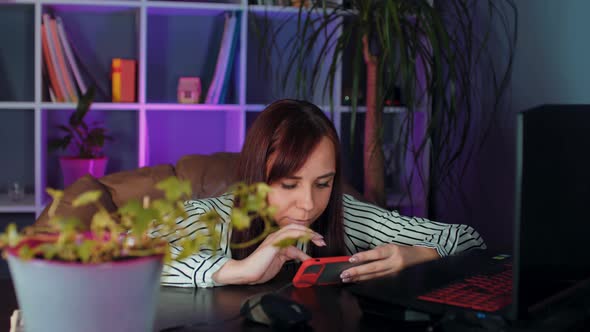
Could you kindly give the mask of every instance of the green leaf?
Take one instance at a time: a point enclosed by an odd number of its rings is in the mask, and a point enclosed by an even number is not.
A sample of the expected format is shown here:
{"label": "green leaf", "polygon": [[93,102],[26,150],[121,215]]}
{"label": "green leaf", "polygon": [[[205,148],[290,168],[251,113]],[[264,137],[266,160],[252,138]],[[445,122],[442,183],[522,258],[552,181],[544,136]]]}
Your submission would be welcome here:
{"label": "green leaf", "polygon": [[222,220],[220,215],[215,210],[211,210],[200,216],[199,221],[203,222],[207,224],[214,224],[218,223]]}
{"label": "green leaf", "polygon": [[20,241],[20,236],[18,232],[17,227],[15,223],[12,223],[8,224],[4,233],[0,233],[0,248],[2,248],[6,246],[9,247],[15,247]]}
{"label": "green leaf", "polygon": [[64,194],[63,191],[50,188],[47,188],[46,191],[52,198],[52,201],[50,207],[48,211],[48,216],[50,217],[50,221],[54,216],[57,208]]}
{"label": "green leaf", "polygon": [[283,248],[296,245],[299,239],[299,238],[294,237],[296,238],[286,238],[276,242],[273,245],[280,248]]}
{"label": "green leaf", "polygon": [[271,187],[267,184],[263,182],[261,182],[256,184],[255,183],[256,193],[257,197],[260,199],[265,200],[268,194],[271,190]]}
{"label": "green leaf", "polygon": [[158,218],[159,214],[157,210],[153,209],[147,210],[142,210],[137,214],[133,224],[131,228],[132,235],[140,239],[147,231],[152,221]]}
{"label": "green leaf", "polygon": [[175,204],[173,202],[165,200],[154,200],[152,204],[153,208],[158,211],[160,217],[167,215],[169,215],[175,212],[176,208]]}
{"label": "green leaf", "polygon": [[51,260],[52,259],[58,254],[59,248],[53,243],[43,243],[35,248],[36,250],[34,251],[43,253],[43,258],[47,260]]}
{"label": "green leaf", "polygon": [[[75,233],[81,226],[82,225],[79,219],[75,217],[69,217],[65,218],[60,218],[58,219],[58,223],[59,227],[63,234],[64,233]],[[97,214],[95,214],[93,218],[96,217]]]}
{"label": "green leaf", "polygon": [[156,184],[156,188],[164,191],[166,199],[171,201],[175,201],[192,195],[192,191],[191,186],[189,181],[181,181],[176,177],[172,176]]}
{"label": "green leaf", "polygon": [[46,191],[52,198],[54,200],[59,201],[63,197],[64,193],[62,190],[58,190],[50,188],[47,188]]}
{"label": "green leaf", "polygon": [[77,247],[77,251],[78,255],[82,261],[82,262],[86,263],[89,262],[91,256],[94,250],[94,248],[97,242],[93,240],[83,240]]}
{"label": "green leaf", "polygon": [[20,247],[18,251],[18,256],[24,260],[32,259],[34,255],[34,253],[28,245],[24,245]]}
{"label": "green leaf", "polygon": [[130,200],[117,210],[123,216],[128,216],[132,217],[137,215],[142,208],[142,207],[141,203],[137,200],[133,199],[135,200]]}
{"label": "green leaf", "polygon": [[93,191],[88,191],[83,193],[77,197],[73,200],[72,205],[74,207],[78,207],[87,205],[93,203],[98,202],[102,194],[103,193],[99,190],[91,190]]}
{"label": "green leaf", "polygon": [[91,230],[94,232],[99,232],[106,229],[112,229],[115,224],[115,222],[108,212],[105,210],[98,210],[93,216],[91,222]]}
{"label": "green leaf", "polygon": [[241,210],[237,209],[235,209],[231,211],[231,222],[234,227],[238,230],[242,230],[246,229],[251,226],[250,225],[251,221],[248,215]]}

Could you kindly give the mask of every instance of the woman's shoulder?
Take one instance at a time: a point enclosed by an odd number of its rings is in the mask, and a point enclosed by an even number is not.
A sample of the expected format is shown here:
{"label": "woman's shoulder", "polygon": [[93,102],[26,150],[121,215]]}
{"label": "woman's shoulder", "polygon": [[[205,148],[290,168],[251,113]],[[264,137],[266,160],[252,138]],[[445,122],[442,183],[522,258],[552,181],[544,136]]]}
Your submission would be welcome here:
{"label": "woman's shoulder", "polygon": [[188,200],[184,202],[185,209],[188,211],[203,212],[207,212],[213,210],[227,214],[229,214],[233,206],[234,198],[232,194],[228,193],[215,197],[203,198]]}
{"label": "woman's shoulder", "polygon": [[344,207],[360,207],[371,208],[375,208],[380,209],[375,205],[371,203],[367,202],[366,202],[353,196],[349,194],[343,194],[343,199],[342,199]]}
{"label": "woman's shoulder", "polygon": [[383,216],[387,215],[392,216],[399,216],[398,212],[394,210],[390,210],[382,208],[374,204],[360,200],[351,195],[347,194],[343,194],[343,210],[345,215],[352,213],[357,215],[362,214],[369,214],[373,216]]}

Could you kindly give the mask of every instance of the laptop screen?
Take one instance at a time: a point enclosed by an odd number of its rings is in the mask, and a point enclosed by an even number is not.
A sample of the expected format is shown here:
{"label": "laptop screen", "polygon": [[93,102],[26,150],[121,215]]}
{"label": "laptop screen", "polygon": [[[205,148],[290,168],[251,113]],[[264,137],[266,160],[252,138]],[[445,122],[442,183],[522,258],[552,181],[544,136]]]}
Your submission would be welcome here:
{"label": "laptop screen", "polygon": [[590,241],[590,105],[545,105],[519,113],[517,124],[517,160],[515,234],[515,256],[517,301],[519,310],[525,310],[539,301],[555,294],[590,276],[590,260],[586,257],[587,245]]}

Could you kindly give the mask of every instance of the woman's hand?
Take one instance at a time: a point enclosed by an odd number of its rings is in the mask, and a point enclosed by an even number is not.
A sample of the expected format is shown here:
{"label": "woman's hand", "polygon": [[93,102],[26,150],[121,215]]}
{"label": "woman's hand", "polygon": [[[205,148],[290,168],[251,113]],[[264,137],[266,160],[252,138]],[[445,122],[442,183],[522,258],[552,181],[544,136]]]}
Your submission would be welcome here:
{"label": "woman's hand", "polygon": [[281,269],[285,262],[295,259],[302,261],[309,259],[310,257],[302,251],[294,246],[290,246],[283,248],[279,248],[275,244],[283,240],[290,238],[308,237],[316,246],[326,246],[323,236],[304,226],[295,224],[290,224],[267,236],[265,239],[251,255],[242,260],[230,260],[218,271],[214,274],[213,278],[217,282],[225,284],[257,284],[266,282],[276,276]]}
{"label": "woman's hand", "polygon": [[414,246],[406,246],[394,244],[384,244],[370,250],[354,254],[349,261],[353,262],[368,262],[369,263],[350,268],[342,272],[340,276],[343,282],[354,282],[372,279],[396,273],[406,267],[423,262],[439,258],[440,257],[436,250],[431,248]]}

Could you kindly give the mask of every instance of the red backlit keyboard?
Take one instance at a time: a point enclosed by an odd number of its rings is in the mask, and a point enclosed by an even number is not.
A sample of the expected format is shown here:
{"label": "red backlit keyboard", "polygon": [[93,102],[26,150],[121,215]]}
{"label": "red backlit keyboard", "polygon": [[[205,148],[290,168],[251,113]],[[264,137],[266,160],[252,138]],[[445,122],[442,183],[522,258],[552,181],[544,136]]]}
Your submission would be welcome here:
{"label": "red backlit keyboard", "polygon": [[447,304],[482,311],[491,312],[496,311],[506,306],[511,303],[512,293],[512,266],[508,263],[503,271],[492,274],[477,275],[435,290],[421,296],[417,297],[422,300]]}

